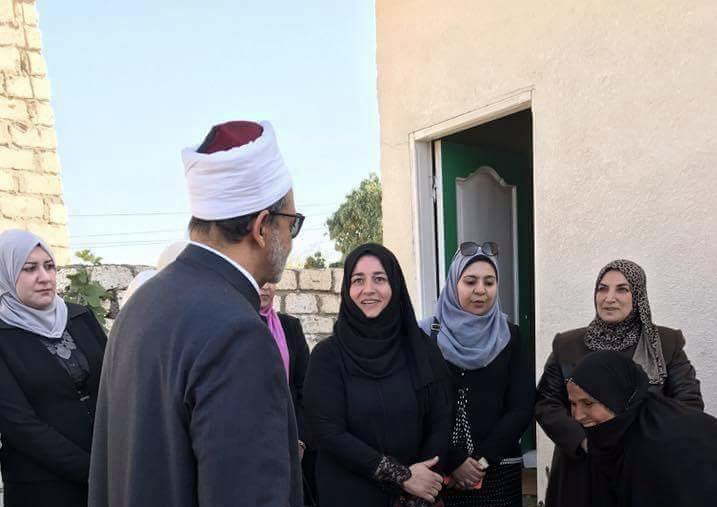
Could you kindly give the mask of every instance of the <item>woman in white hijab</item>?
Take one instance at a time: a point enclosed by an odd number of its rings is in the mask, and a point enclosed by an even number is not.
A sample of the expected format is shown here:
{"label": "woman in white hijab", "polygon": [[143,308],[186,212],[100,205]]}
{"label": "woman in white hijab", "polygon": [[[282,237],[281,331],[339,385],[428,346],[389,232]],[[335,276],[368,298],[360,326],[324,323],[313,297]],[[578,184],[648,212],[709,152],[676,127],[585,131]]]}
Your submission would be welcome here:
{"label": "woman in white hijab", "polygon": [[87,505],[87,489],[94,413],[106,336],[91,311],[79,305],[65,303],[56,293],[56,270],[54,258],[48,246],[38,237],[26,231],[9,230],[0,234],[0,430],[2,446],[0,464],[4,485],[4,506],[9,507],[48,505],[55,507],[79,507]]}
{"label": "woman in white hijab", "polygon": [[455,390],[454,425],[444,470],[451,472],[443,497],[446,507],[518,507],[522,505],[521,483],[522,461],[519,440],[532,419],[534,395],[533,370],[530,366],[529,352],[521,341],[518,327],[508,321],[501,309],[498,297],[499,279],[497,264],[497,244],[488,242],[483,244],[468,242],[461,245],[452,262],[437,305],[436,315],[421,322],[420,327],[435,339],[453,375]]}

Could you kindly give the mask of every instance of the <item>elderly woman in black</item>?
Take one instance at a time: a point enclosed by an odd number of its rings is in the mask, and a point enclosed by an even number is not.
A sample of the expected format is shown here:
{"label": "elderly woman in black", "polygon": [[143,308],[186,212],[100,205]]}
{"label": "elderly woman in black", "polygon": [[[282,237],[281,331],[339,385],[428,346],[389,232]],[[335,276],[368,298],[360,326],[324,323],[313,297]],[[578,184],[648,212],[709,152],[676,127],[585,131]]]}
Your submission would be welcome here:
{"label": "elderly woman in black", "polygon": [[552,352],[548,359],[538,387],[536,409],[536,420],[556,445],[552,462],[546,498],[546,507],[571,507],[588,504],[589,472],[587,456],[590,452],[584,428],[571,417],[565,382],[571,375],[576,364],[590,352],[602,350],[613,350],[631,359],[644,370],[648,376],[650,391],[659,392],[687,406],[702,410],[703,403],[694,369],[684,351],[685,339],[679,330],[655,325],[652,321],[646,286],[646,276],[641,267],[629,260],[616,260],[605,266],[598,275],[593,296],[596,315],[588,327],[560,333],[554,339]]}
{"label": "elderly woman in black", "polygon": [[579,362],[566,384],[573,416],[584,429],[587,439],[588,457],[590,473],[590,507],[713,507],[717,494],[717,419],[650,390],[648,377],[642,369],[629,358],[615,351],[593,352]]}
{"label": "elderly woman in black", "polygon": [[315,346],[310,361],[304,388],[306,417],[310,434],[318,448],[317,476],[319,503],[322,507],[386,507],[396,505],[429,505],[435,502],[442,485],[442,477],[438,472],[449,437],[451,420],[447,370],[439,350],[418,327],[400,266],[392,253],[380,245],[366,244],[350,253],[345,262],[340,311],[333,336]]}
{"label": "elderly woman in black", "polygon": [[421,322],[421,328],[435,337],[453,375],[455,390],[454,427],[445,467],[447,472],[451,472],[449,486],[444,495],[445,507],[520,507],[522,503],[522,463],[520,439],[533,417],[535,384],[529,353],[523,343],[518,329],[502,311],[498,297],[499,279],[497,264],[497,245],[488,241],[482,245],[467,241],[461,245],[450,266],[445,284],[438,301],[436,315]]}
{"label": "elderly woman in black", "polygon": [[39,237],[25,231],[11,230],[0,234],[0,431],[1,437],[0,466],[4,483],[4,506],[11,507],[51,505],[55,507],[75,507],[87,505],[88,476],[94,412],[106,336],[90,310],[82,306],[64,303],[56,294],[56,273],[54,259],[48,247]]}

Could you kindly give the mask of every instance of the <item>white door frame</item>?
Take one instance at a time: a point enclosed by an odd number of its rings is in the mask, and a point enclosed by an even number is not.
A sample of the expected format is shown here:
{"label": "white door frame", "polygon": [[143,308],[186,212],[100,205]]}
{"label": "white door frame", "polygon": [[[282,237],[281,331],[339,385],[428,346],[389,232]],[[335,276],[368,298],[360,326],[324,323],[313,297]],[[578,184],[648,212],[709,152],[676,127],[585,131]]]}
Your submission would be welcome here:
{"label": "white door frame", "polygon": [[418,293],[417,309],[420,319],[433,314],[438,294],[445,280],[445,267],[441,164],[441,138],[494,120],[517,112],[531,108],[533,100],[533,87],[517,90],[476,109],[425,128],[409,133],[411,176],[413,193],[414,246]]}

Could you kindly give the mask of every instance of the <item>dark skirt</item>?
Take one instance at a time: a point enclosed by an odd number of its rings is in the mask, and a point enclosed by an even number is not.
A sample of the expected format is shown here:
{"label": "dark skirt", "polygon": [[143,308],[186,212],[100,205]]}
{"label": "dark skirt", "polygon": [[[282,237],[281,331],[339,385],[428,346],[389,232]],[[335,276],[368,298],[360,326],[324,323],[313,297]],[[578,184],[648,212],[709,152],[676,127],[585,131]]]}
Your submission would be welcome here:
{"label": "dark skirt", "polygon": [[446,507],[522,507],[522,462],[517,462],[488,467],[481,489],[468,491],[449,489],[444,490],[443,498]]}
{"label": "dark skirt", "polygon": [[65,481],[40,481],[36,482],[5,482],[3,486],[3,493],[4,507],[87,507],[88,501],[88,490],[87,486]]}

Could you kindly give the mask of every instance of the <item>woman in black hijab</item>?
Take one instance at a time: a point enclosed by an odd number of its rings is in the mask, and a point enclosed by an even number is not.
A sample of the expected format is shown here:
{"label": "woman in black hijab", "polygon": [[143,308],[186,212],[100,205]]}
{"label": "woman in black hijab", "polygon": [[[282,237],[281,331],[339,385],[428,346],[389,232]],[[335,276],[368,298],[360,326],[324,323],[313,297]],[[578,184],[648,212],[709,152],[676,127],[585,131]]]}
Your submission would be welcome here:
{"label": "woman in black hijab", "polygon": [[649,380],[643,369],[632,360],[614,351],[599,351],[586,356],[577,366],[567,384],[573,417],[583,426],[587,437],[588,458],[590,471],[590,498],[592,507],[714,507],[717,497],[717,419],[660,394],[648,391]]}
{"label": "woman in black hijab", "polygon": [[451,402],[449,398],[448,373],[440,351],[418,327],[401,269],[394,255],[381,245],[367,244],[352,251],[345,261],[341,305],[333,336],[318,344],[312,353],[304,386],[305,414],[310,436],[318,448],[317,477],[319,504],[323,507],[380,507],[394,505],[431,505],[440,491],[442,478],[438,473],[451,429]]}

